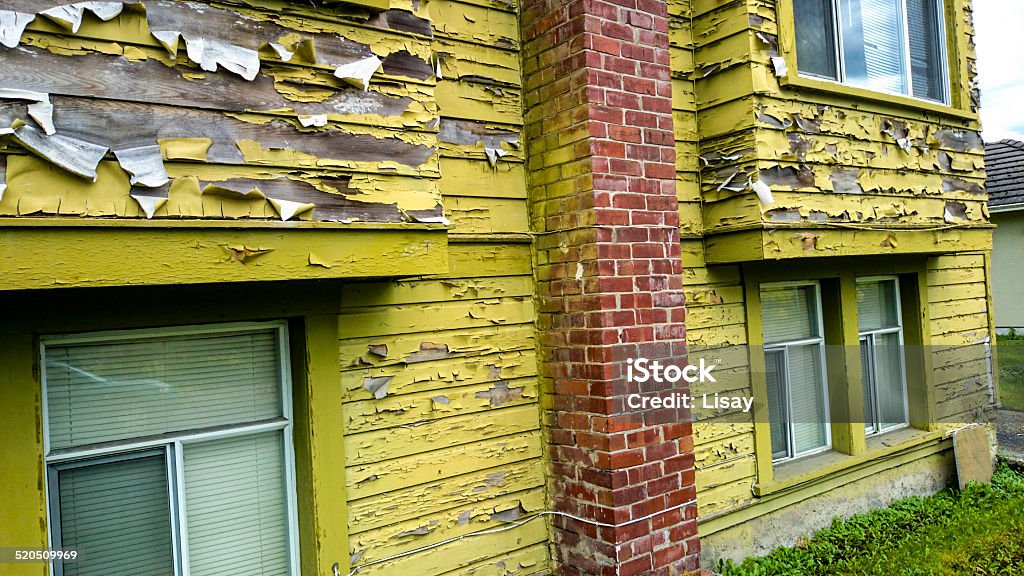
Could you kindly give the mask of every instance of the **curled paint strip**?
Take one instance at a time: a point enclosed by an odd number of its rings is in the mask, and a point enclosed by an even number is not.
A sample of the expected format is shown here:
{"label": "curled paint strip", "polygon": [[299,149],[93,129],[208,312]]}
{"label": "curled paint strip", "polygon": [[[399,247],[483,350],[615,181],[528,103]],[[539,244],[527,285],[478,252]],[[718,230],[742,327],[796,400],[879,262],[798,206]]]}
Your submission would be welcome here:
{"label": "curled paint strip", "polygon": [[0,44],[8,48],[15,48],[20,42],[21,37],[27,25],[35,19],[35,15],[5,10],[0,10]]}
{"label": "curled paint strip", "polygon": [[89,10],[101,20],[108,21],[116,17],[122,12],[124,4],[120,2],[81,2],[73,4],[58,6],[38,13],[45,16],[74,33],[77,33],[81,25],[85,9]]}

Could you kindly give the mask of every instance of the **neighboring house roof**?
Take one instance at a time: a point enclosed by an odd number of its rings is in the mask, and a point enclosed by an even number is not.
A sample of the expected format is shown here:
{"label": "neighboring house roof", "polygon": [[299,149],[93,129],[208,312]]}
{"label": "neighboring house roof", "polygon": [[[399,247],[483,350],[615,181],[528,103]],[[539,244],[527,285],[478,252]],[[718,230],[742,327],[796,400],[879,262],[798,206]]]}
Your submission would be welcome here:
{"label": "neighboring house roof", "polygon": [[1007,139],[985,144],[986,155],[985,159],[987,175],[986,186],[989,196],[989,207],[997,207],[1024,204],[1024,142]]}

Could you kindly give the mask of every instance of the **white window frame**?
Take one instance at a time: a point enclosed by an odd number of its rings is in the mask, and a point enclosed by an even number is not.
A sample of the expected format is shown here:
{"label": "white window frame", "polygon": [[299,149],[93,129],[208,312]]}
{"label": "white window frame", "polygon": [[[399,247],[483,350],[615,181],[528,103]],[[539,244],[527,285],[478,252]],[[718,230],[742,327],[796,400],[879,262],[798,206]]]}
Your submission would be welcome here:
{"label": "white window frame", "polygon": [[[908,387],[904,349],[904,335],[902,311],[902,304],[900,294],[899,276],[871,276],[867,277],[858,277],[856,281],[857,285],[890,281],[894,282],[895,291],[894,295],[897,326],[893,327],[859,331],[858,346],[867,339],[873,342],[876,335],[898,334],[900,373],[904,417],[906,421],[900,424],[882,428],[879,407],[877,403],[877,380],[873,380],[870,392],[872,396],[870,400],[875,402],[875,422],[865,424],[865,434],[871,436],[909,427],[909,402]],[[868,402],[869,398],[865,397],[863,402]],[[874,368],[874,364],[872,364],[872,375]],[[874,358],[873,352],[871,358]]]}
{"label": "white window frame", "polygon": [[[907,93],[860,86],[850,83],[846,77],[845,62],[843,57],[845,48],[842,36],[843,20],[838,0],[827,0],[831,8],[833,20],[833,35],[835,39],[834,54],[836,61],[837,78],[831,78],[799,70],[799,49],[795,54],[799,76],[872,91],[885,94],[910,98],[924,102],[935,103],[949,106],[951,95],[950,77],[948,57],[948,32],[946,20],[946,0],[938,0],[937,23],[940,38],[938,58],[939,62],[940,84],[942,88],[942,99],[934,100],[914,96],[912,64],[910,49],[910,36],[906,0],[898,0],[900,4],[898,18],[900,22],[904,58],[905,80],[907,88]],[[796,22],[793,21],[794,33],[796,35]],[[791,7],[795,14],[797,6]]]}
{"label": "white window frame", "polygon": [[[786,282],[763,283],[759,285],[759,292],[764,289],[813,286],[818,337],[791,341],[765,343],[763,351],[766,355],[770,352],[782,352],[785,360],[787,377],[784,393],[786,415],[789,420],[787,428],[787,456],[777,458],[772,454],[773,464],[791,461],[832,450],[831,423],[829,400],[829,390],[824,337],[823,315],[820,281],[794,281]],[[789,369],[789,347],[806,345],[818,345],[821,373],[821,389],[824,401],[824,414],[825,442],[823,446],[799,453],[795,449],[795,431],[791,416],[792,412],[792,396],[790,392],[788,379]],[[768,427],[773,425],[770,413]]]}
{"label": "white window frame", "polygon": [[[300,576],[298,537],[298,523],[292,419],[293,411],[288,327],[286,321],[211,324],[132,330],[105,331],[76,334],[44,336],[40,338],[40,365],[42,393],[43,447],[45,469],[44,488],[47,499],[48,542],[52,549],[60,546],[59,500],[54,497],[57,489],[56,474],[60,469],[95,464],[97,459],[119,460],[136,457],[141,453],[164,451],[167,466],[171,532],[175,576],[189,576],[187,530],[184,488],[183,446],[195,442],[258,434],[263,432],[280,431],[282,435],[286,499],[290,576]],[[282,417],[250,423],[164,436],[102,443],[97,445],[50,451],[46,369],[46,350],[47,346],[103,342],[154,337],[258,331],[272,329],[276,332],[279,358],[279,375]],[[49,575],[63,576],[61,562],[49,562]]]}

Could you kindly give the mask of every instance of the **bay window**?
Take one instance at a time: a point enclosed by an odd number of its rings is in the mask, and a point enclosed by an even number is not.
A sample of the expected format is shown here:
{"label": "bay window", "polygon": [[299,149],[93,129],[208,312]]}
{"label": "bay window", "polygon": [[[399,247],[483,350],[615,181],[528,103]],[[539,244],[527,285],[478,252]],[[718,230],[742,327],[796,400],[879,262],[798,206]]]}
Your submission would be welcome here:
{"label": "bay window", "polygon": [[81,561],[53,563],[54,576],[91,575],[116,576],[241,574],[277,576],[298,574],[290,390],[285,325],[273,323],[126,331],[50,337],[42,339],[44,437],[51,546],[82,550]]}
{"label": "bay window", "polygon": [[798,70],[801,75],[830,80],[857,87],[943,103],[949,103],[943,0],[793,0]]}

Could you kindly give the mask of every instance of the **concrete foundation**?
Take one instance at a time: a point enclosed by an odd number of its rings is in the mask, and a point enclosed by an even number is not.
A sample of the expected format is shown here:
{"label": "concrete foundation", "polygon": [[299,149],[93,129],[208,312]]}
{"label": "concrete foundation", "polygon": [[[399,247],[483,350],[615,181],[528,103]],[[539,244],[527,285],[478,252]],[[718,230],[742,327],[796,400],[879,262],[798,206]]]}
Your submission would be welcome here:
{"label": "concrete foundation", "polygon": [[797,544],[799,539],[808,537],[832,523],[840,510],[844,518],[887,506],[897,500],[912,496],[924,496],[931,495],[955,484],[956,475],[952,449],[862,478],[820,494],[806,487],[807,499],[708,535],[701,532],[701,565],[707,569],[713,569],[720,559],[731,559],[738,562],[749,556],[762,556],[781,546],[791,547]]}

